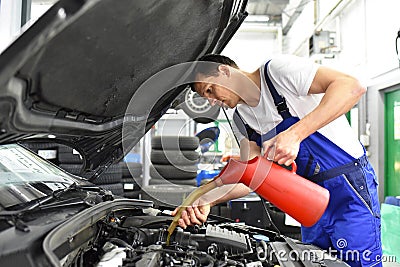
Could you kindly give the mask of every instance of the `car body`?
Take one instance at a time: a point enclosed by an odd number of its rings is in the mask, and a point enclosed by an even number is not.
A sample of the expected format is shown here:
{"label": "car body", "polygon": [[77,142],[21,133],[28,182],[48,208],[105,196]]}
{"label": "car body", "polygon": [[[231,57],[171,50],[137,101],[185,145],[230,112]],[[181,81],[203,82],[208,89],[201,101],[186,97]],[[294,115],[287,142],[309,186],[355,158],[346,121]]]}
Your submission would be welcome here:
{"label": "car body", "polygon": [[166,244],[167,228],[172,221],[169,210],[154,209],[152,201],[129,199],[117,197],[79,177],[69,174],[53,164],[41,158],[36,154],[17,144],[9,144],[0,146],[1,186],[0,202],[1,206],[0,215],[1,226],[0,239],[0,262],[2,266],[184,266],[259,266],[272,266],[277,265],[290,266],[294,264],[308,266],[329,266],[346,265],[316,247],[281,235],[276,232],[232,222],[228,219],[220,218],[211,215],[207,223],[200,227],[191,227],[185,230],[179,229],[172,235],[171,244]]}
{"label": "car body", "polygon": [[[174,99],[184,91],[184,85],[171,88],[161,83],[150,91],[138,92],[142,84],[156,73],[175,64],[192,61],[207,53],[221,51],[241,24],[246,15],[245,9],[246,1],[222,0],[203,1],[195,0],[61,0],[48,10],[43,16],[0,55],[0,266],[270,266],[277,265],[334,266],[343,264],[317,248],[280,235],[275,232],[235,223],[211,216],[206,225],[185,230],[179,229],[173,234],[171,244],[166,244],[166,230],[172,219],[168,210],[155,209],[152,202],[118,197],[82,178],[68,173],[18,144],[22,142],[31,142],[49,140],[73,147],[83,156],[83,170],[92,175],[89,180],[94,181],[109,166],[123,157],[170,107]],[[313,250],[312,258],[288,258],[290,252],[300,253]],[[133,113],[126,114],[126,110],[136,96]]]}

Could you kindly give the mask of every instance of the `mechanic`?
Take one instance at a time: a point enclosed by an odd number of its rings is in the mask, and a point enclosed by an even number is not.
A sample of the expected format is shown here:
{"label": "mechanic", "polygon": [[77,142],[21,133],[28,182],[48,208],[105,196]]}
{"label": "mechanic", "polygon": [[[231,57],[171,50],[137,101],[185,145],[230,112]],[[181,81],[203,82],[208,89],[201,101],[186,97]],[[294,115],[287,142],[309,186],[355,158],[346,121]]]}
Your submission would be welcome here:
{"label": "mechanic", "polygon": [[[234,113],[234,131],[240,143],[240,152],[241,160],[248,160],[260,154],[280,164],[290,166],[294,160],[297,165],[297,173],[329,190],[330,194],[330,201],[326,211],[318,222],[312,227],[302,227],[302,242],[313,244],[328,251],[337,251],[337,255],[352,266],[381,266],[380,211],[377,193],[377,178],[362,146],[355,135],[343,114],[349,111],[366,91],[357,79],[335,70],[317,64],[307,59],[289,55],[280,55],[269,60],[258,69],[251,73],[240,70],[235,62],[228,57],[209,54],[199,59],[194,70],[196,79],[191,88],[214,104],[236,109]],[[229,200],[247,195],[251,191],[244,184],[222,186],[202,196],[182,213],[179,224],[182,228],[205,222],[212,206]]]}

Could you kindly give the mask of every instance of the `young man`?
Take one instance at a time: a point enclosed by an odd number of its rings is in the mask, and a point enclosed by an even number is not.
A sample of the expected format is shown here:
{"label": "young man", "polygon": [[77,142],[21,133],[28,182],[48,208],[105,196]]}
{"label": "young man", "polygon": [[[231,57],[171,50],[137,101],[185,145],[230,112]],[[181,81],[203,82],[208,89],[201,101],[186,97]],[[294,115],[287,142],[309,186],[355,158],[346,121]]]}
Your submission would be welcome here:
{"label": "young man", "polygon": [[[195,70],[195,82],[191,85],[194,90],[211,101],[225,107],[236,108],[234,117],[235,133],[240,141],[241,160],[247,160],[261,154],[280,164],[290,165],[295,160],[298,174],[328,189],[330,193],[330,200],[327,210],[319,221],[313,227],[302,227],[303,242],[315,244],[323,249],[339,251],[337,255],[352,266],[381,266],[380,216],[379,203],[377,195],[377,179],[361,145],[352,131],[343,114],[349,111],[367,90],[354,78],[345,74],[316,64],[306,59],[287,55],[273,58],[254,72],[248,73],[239,69],[235,62],[228,58],[220,55],[206,55],[200,59]],[[178,224],[182,227],[205,222],[210,211],[210,206],[235,198],[247,195],[250,190],[242,184],[219,187],[201,197],[183,212]]]}

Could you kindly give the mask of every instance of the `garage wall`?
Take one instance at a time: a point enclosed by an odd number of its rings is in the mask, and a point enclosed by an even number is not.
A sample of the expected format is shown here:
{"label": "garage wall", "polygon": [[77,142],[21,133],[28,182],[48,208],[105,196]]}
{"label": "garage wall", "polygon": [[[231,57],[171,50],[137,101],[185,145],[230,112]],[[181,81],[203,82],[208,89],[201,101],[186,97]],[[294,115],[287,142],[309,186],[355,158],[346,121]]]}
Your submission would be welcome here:
{"label": "garage wall", "polygon": [[292,26],[289,32],[284,36],[283,41],[283,53],[288,54],[295,54],[301,56],[308,56],[308,41],[313,32],[314,26],[313,21],[314,23],[314,6],[313,1],[309,1],[309,2],[305,4],[304,8],[299,16],[295,22]]}
{"label": "garage wall", "polygon": [[40,17],[52,6],[54,1],[45,1],[41,2],[36,2],[32,3],[31,10],[31,21],[33,22],[37,20]]}
{"label": "garage wall", "polygon": [[392,0],[379,1],[377,0],[368,0],[366,6],[366,16],[370,19],[366,20],[367,30],[367,69],[370,80],[367,96],[367,116],[371,125],[371,144],[370,148],[371,154],[371,161],[378,170],[380,181],[380,190],[381,202],[383,197],[384,181],[384,150],[384,93],[392,90],[397,87],[395,85],[400,83],[400,73],[399,64],[395,50],[395,39],[397,32],[400,28],[400,19],[398,12],[400,9],[400,1]]}
{"label": "garage wall", "polygon": [[386,0],[382,1],[376,0],[364,0],[366,3],[366,16],[369,18],[366,20],[367,28],[366,26],[367,34],[367,44],[368,68],[370,76],[373,80],[377,76],[399,67],[399,65],[395,51],[395,38],[400,27],[400,18],[399,14],[400,6],[400,1],[396,0]]}
{"label": "garage wall", "polygon": [[[310,1],[305,7],[302,13],[298,18],[289,32],[284,38],[283,53],[296,54],[302,56],[308,56],[308,39],[311,35],[314,29],[331,30],[335,30],[338,34],[340,52],[336,55],[338,60],[325,60],[324,64],[332,64],[359,73],[369,79],[381,74],[398,66],[395,53],[394,41],[397,33],[400,27],[400,18],[397,11],[400,10],[400,1],[396,0],[358,0],[342,1],[320,0],[317,24],[321,27],[314,26],[314,1]],[[331,9],[337,5],[336,9]]]}
{"label": "garage wall", "polygon": [[21,18],[21,9],[22,5],[21,1],[9,0],[1,0],[0,9],[0,53],[20,34]]}
{"label": "garage wall", "polygon": [[21,30],[21,15],[22,1],[10,0],[1,0],[0,3],[0,53],[10,45],[20,34],[30,26],[51,7],[56,0],[50,0],[36,1],[32,3],[31,8],[31,19]]}
{"label": "garage wall", "polygon": [[223,51],[222,54],[230,57],[238,64],[241,69],[251,72],[258,68],[258,67],[270,57],[275,54],[281,54],[282,50],[282,32],[280,27],[267,26],[260,24],[253,24],[245,22],[230,42]]}
{"label": "garage wall", "polygon": [[[400,18],[397,13],[400,8],[400,0],[358,0],[342,1],[320,0],[320,5],[317,11],[320,27],[316,27],[310,19],[314,14],[314,0],[308,3],[288,34],[284,38],[283,52],[296,54],[302,56],[308,56],[308,44],[307,40],[311,35],[313,29],[333,30],[337,32],[339,50],[334,59],[320,59],[321,63],[349,73],[359,78],[368,88],[368,92],[359,107],[360,116],[359,129],[361,134],[370,134],[368,150],[370,154],[370,159],[376,170],[381,184],[380,196],[383,196],[383,191],[384,164],[378,160],[383,158],[384,141],[383,92],[391,89],[396,84],[400,83],[399,64],[395,51],[395,38],[400,27]],[[331,9],[337,5],[336,10]]]}
{"label": "garage wall", "polygon": [[[384,137],[383,96],[385,91],[391,90],[395,85],[400,83],[399,64],[395,51],[395,39],[397,32],[400,28],[400,18],[397,13],[400,8],[400,0],[319,0],[319,5],[315,7],[315,1],[306,1],[303,10],[287,34],[280,39],[278,30],[272,30],[264,25],[264,31],[243,27],[239,31],[223,53],[233,58],[244,70],[251,71],[258,67],[265,59],[274,54],[283,53],[309,57],[309,39],[315,30],[322,30],[335,31],[338,50],[332,57],[326,58],[322,55],[311,55],[317,62],[348,73],[360,79],[368,88],[368,92],[358,105],[359,114],[358,133],[362,135],[370,136],[368,150],[371,162],[375,168],[381,184],[380,190],[384,189],[384,165],[380,159],[384,158]],[[289,7],[293,10],[301,1],[292,1],[296,4]],[[384,196],[382,191],[379,196]]]}

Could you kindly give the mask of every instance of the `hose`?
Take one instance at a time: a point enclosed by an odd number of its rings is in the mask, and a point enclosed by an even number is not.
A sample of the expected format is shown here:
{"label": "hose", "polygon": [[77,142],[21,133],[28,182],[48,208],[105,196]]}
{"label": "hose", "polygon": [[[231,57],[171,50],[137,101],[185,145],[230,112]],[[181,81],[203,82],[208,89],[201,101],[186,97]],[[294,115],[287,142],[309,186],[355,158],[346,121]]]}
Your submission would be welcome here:
{"label": "hose", "polygon": [[260,196],[261,200],[261,201],[267,216],[269,221],[270,221],[271,224],[277,232],[280,237],[281,233],[280,231],[277,227],[272,220],[271,216],[270,215],[269,210],[265,202],[267,201],[261,197]]}
{"label": "hose", "polygon": [[126,247],[132,250],[134,250],[134,248],[129,244],[125,241],[121,239],[117,238],[111,238],[106,241],[109,241],[111,243],[122,246]]}

